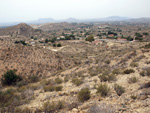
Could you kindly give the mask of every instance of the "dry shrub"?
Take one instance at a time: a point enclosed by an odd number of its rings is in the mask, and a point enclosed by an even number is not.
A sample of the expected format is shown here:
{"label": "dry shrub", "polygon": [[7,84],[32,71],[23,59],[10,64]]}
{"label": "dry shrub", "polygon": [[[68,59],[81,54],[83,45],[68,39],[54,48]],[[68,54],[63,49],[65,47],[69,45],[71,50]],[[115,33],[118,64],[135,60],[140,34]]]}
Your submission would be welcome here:
{"label": "dry shrub", "polygon": [[128,74],[136,72],[132,69],[126,69],[125,71],[124,69],[124,74]]}
{"label": "dry shrub", "polygon": [[34,111],[32,109],[28,107],[23,107],[25,108],[17,108],[15,109],[15,113],[32,113]]}
{"label": "dry shrub", "polygon": [[90,76],[95,76],[99,74],[100,73],[102,73],[102,70],[98,67],[94,67],[96,68],[90,68],[88,72],[89,72]]}
{"label": "dry shrub", "polygon": [[28,82],[23,80],[16,83],[17,88],[18,87],[24,86],[28,84]]}
{"label": "dry shrub", "polygon": [[21,99],[28,100],[26,101],[31,100],[34,98],[34,91],[30,89],[27,89],[22,92],[21,93]]}
{"label": "dry shrub", "polygon": [[106,60],[105,61],[106,64],[110,64],[110,60],[108,59]]}
{"label": "dry shrub", "polygon": [[44,87],[44,91],[46,92],[50,91],[51,92],[55,90],[55,86],[53,85],[49,85]]}
{"label": "dry shrub", "polygon": [[88,88],[84,88],[80,90],[77,97],[78,97],[78,100],[82,102],[89,100],[91,96],[90,95],[90,90]]}
{"label": "dry shrub", "polygon": [[119,69],[114,69],[112,72],[112,74],[116,74],[117,75],[122,73],[123,72]]}
{"label": "dry shrub", "polygon": [[28,77],[28,81],[31,83],[34,83],[39,81],[39,77],[35,75],[30,76]]}
{"label": "dry shrub", "polygon": [[137,96],[135,95],[131,95],[131,99],[135,100],[136,98],[137,100]]}
{"label": "dry shrub", "polygon": [[63,87],[64,86],[56,86],[55,89],[55,91],[62,91]]}
{"label": "dry shrub", "polygon": [[55,83],[60,84],[64,81],[60,78],[58,76],[55,80]]}
{"label": "dry shrub", "polygon": [[70,78],[69,76],[65,76],[64,78],[64,82],[68,82]]}
{"label": "dry shrub", "polygon": [[116,79],[116,75],[112,74],[103,73],[103,74],[99,76],[99,77],[102,83],[103,82],[110,81],[108,82],[112,81],[115,81]]}
{"label": "dry shrub", "polygon": [[108,84],[100,84],[97,88],[97,93],[101,95],[103,97],[105,97],[109,95],[110,91],[110,88],[106,85]]}
{"label": "dry shrub", "polygon": [[134,62],[131,62],[130,65],[132,67],[138,67],[138,63]]}
{"label": "dry shrub", "polygon": [[72,81],[72,83],[76,85],[77,86],[81,85],[83,82],[82,80],[77,78],[73,78]]}
{"label": "dry shrub", "polygon": [[99,104],[95,104],[88,109],[87,113],[115,113],[117,110],[116,106],[111,105],[106,103],[101,103]]}
{"label": "dry shrub", "polygon": [[65,108],[64,104],[65,106],[64,102],[65,103],[64,101],[52,102],[46,101],[48,102],[45,102],[42,106],[41,110],[46,113],[50,113],[59,112],[57,111],[62,109]]}
{"label": "dry shrub", "polygon": [[125,88],[117,84],[114,85],[114,90],[115,90],[118,96],[120,96],[125,92]]}
{"label": "dry shrub", "polygon": [[139,89],[150,88],[150,82],[146,82],[148,83],[143,83],[145,84],[141,85]]}
{"label": "dry shrub", "polygon": [[136,77],[132,77],[128,79],[128,83],[133,84],[131,83],[136,83],[138,80],[138,78]]}
{"label": "dry shrub", "polygon": [[150,76],[150,67],[147,67],[143,69],[140,73],[141,76]]}

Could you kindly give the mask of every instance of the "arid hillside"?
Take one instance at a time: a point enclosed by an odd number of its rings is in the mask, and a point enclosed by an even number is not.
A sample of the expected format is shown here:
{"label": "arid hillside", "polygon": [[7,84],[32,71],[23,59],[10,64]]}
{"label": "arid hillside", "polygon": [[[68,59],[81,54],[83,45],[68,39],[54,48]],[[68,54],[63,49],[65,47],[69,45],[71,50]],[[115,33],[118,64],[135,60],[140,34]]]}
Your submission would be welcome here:
{"label": "arid hillside", "polygon": [[12,44],[7,42],[7,43],[3,41],[0,41],[0,75],[1,75],[5,72],[10,69],[16,69],[19,74],[23,76],[28,76],[32,75],[41,76],[47,76],[51,75],[52,72],[54,72],[68,68],[74,65],[74,63],[66,57],[65,57],[61,54],[53,52],[52,51],[47,49],[43,49],[38,47],[25,46]]}
{"label": "arid hillside", "polygon": [[143,42],[128,42],[124,43],[112,42],[106,42],[99,45],[95,45],[84,41],[60,41],[62,48],[54,47],[44,47],[46,48],[19,45],[15,45],[1,41],[0,52],[0,68],[1,66],[0,74],[2,75],[6,72],[11,69],[15,69],[17,70],[16,74],[23,76],[23,79],[11,87],[2,85],[0,96],[0,107],[2,112],[6,111],[7,112],[20,112],[24,113],[29,112],[64,113],[148,113],[150,109],[150,80],[149,76],[150,64],[150,44]]}

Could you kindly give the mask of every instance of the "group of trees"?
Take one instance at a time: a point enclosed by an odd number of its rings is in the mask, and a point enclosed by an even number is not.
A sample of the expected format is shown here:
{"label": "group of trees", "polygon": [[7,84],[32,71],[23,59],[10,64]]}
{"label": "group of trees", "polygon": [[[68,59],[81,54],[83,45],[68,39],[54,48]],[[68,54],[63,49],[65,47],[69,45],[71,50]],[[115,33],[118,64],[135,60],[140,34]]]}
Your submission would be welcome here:
{"label": "group of trees", "polygon": [[62,45],[60,43],[56,44],[54,42],[53,47],[61,47]]}
{"label": "group of trees", "polygon": [[108,31],[108,35],[113,34],[114,36],[118,36],[116,35],[118,34],[111,31]]}
{"label": "group of trees", "polygon": [[55,38],[57,37],[50,39],[52,40],[46,39],[45,38],[45,43],[52,42],[50,43],[54,43],[57,39]]}
{"label": "group of trees", "polygon": [[22,40],[20,41],[15,41],[15,44],[19,44],[26,45],[28,44],[24,41]]}

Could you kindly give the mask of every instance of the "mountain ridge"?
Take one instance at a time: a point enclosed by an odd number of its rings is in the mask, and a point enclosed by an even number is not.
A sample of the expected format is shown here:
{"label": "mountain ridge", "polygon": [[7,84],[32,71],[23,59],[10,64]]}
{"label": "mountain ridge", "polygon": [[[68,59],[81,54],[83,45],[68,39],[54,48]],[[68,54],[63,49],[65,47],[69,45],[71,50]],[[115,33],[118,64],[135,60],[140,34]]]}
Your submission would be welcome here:
{"label": "mountain ridge", "polygon": [[[38,24],[53,23],[58,23],[62,22],[73,23],[82,23],[86,22],[84,23],[88,22],[86,23],[91,22],[105,22],[109,21],[107,22],[112,21],[133,21],[142,22],[147,21],[145,22],[150,22],[150,18],[145,17],[137,18],[132,18],[117,16],[109,16],[111,17],[101,18],[96,18],[82,19],[78,19],[70,17],[71,18],[57,20],[52,18],[41,18],[37,20],[27,21],[23,22],[29,24]],[[24,23],[22,22],[8,22],[6,23],[0,23],[0,27],[4,27],[5,29],[5,26],[11,26],[16,25],[20,23]]]}

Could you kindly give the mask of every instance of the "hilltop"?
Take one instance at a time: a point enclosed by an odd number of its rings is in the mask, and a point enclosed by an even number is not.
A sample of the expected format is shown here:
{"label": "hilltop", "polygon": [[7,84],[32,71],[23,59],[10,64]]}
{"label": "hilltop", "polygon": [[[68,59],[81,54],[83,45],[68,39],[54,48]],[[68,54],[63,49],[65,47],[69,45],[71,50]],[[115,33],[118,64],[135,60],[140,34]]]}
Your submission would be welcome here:
{"label": "hilltop", "polygon": [[27,38],[30,38],[32,36],[41,36],[42,35],[42,31],[40,30],[35,29],[30,26],[29,25],[24,23],[20,23],[20,24],[10,27],[4,28],[0,28],[0,36],[3,36],[8,35],[12,37],[19,36],[23,36]]}

